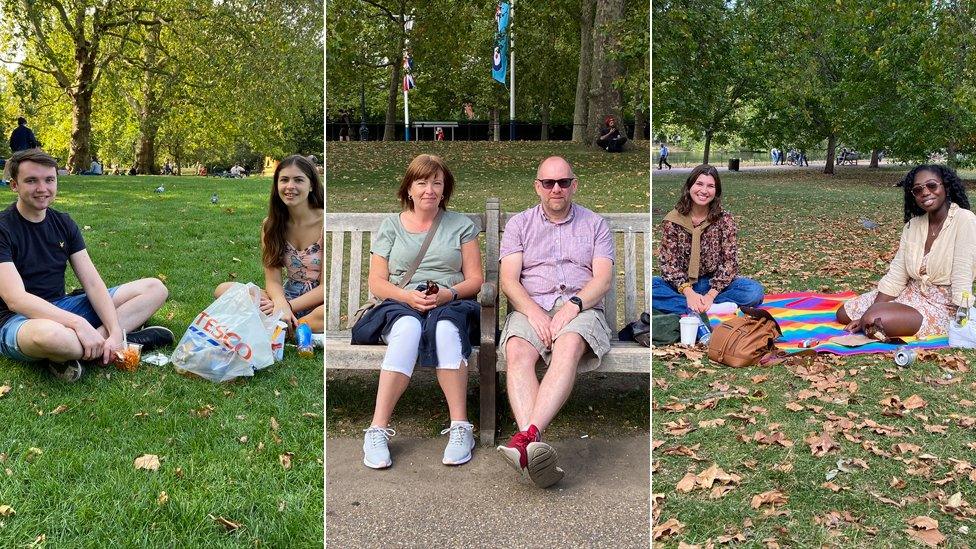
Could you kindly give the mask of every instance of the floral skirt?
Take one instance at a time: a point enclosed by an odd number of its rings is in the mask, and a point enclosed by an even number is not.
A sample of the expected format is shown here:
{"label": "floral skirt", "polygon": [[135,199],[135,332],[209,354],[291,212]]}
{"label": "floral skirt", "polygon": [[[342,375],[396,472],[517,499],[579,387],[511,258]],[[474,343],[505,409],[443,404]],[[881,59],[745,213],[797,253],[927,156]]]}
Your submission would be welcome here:
{"label": "floral skirt", "polygon": [[[920,338],[947,333],[949,324],[953,317],[956,308],[952,302],[951,295],[951,290],[949,286],[937,286],[931,285],[924,289],[918,280],[910,279],[906,287],[896,298],[894,302],[912,307],[922,315],[922,324],[915,336]],[[843,305],[849,317],[853,320],[860,319],[874,302],[879,290],[873,290],[848,301]]]}

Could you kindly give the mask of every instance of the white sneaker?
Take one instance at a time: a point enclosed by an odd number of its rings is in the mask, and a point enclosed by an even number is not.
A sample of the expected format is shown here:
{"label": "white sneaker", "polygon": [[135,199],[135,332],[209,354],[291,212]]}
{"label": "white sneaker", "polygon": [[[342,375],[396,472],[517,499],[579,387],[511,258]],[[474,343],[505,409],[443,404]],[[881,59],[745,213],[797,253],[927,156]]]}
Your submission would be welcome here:
{"label": "white sneaker", "polygon": [[395,430],[388,428],[376,427],[372,426],[364,430],[364,447],[363,445],[364,456],[363,463],[368,467],[375,469],[382,469],[390,467],[392,463],[388,445],[388,441],[390,437],[396,435]]}
{"label": "white sneaker", "polygon": [[444,451],[442,463],[446,465],[460,465],[468,462],[471,458],[473,449],[475,444],[473,434],[473,425],[466,422],[448,428],[441,431],[441,435],[450,433],[449,441]]}

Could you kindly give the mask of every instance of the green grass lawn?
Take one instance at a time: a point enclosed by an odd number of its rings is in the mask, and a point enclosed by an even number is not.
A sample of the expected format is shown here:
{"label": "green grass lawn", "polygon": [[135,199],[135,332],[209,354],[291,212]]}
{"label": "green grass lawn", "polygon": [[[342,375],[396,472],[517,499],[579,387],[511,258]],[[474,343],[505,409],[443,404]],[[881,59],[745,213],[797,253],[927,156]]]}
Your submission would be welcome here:
{"label": "green grass lawn", "polygon": [[[0,400],[0,506],[8,505],[17,513],[0,517],[0,547],[25,546],[39,540],[53,547],[217,547],[226,546],[321,547],[323,536],[323,433],[322,354],[306,361],[298,358],[293,347],[286,349],[286,359],[248,379],[220,385],[176,375],[171,364],[161,367],[144,364],[132,375],[109,368],[91,371],[77,385],[59,383],[37,368],[0,358],[0,385],[11,388]],[[196,314],[211,302],[213,288],[225,279],[263,284],[258,231],[267,209],[270,178],[235,180],[187,177],[61,177],[55,208],[69,213],[83,230],[90,255],[108,286],[151,275],[165,280],[170,292],[169,300],[150,322],[168,326],[179,339]],[[157,471],[135,470],[133,461],[142,454],[158,454],[161,464]],[[17,197],[5,187],[0,190],[4,207]],[[222,518],[242,526],[230,532],[215,520]],[[284,469],[280,456],[291,453],[291,469]],[[161,195],[151,192],[162,182],[166,189]],[[211,193],[218,193],[219,205],[210,205]],[[79,285],[70,274],[67,291]]]}
{"label": "green grass lawn", "polygon": [[[331,212],[396,212],[401,209],[395,195],[408,164],[418,153],[440,154],[455,175],[455,190],[448,207],[454,211],[482,212],[488,197],[500,198],[502,211],[520,211],[540,202],[532,187],[538,162],[550,155],[562,155],[572,163],[580,185],[573,200],[599,213],[647,211],[649,198],[648,177],[648,150],[646,142],[623,154],[608,154],[598,150],[562,142],[435,142],[387,143],[329,142],[327,146],[327,210]],[[616,436],[647,433],[649,385],[646,377],[630,374],[594,374],[582,376],[572,396],[548,431],[555,437],[590,435]],[[327,430],[329,436],[359,436],[371,418],[378,376],[375,372],[327,372]],[[398,405],[393,418],[397,432],[413,436],[435,436],[449,421],[446,404],[433,376],[420,371]],[[471,380],[468,399],[469,417],[477,424],[478,397],[476,379]],[[501,422],[504,432],[511,431],[508,417]]]}
{"label": "green grass lawn", "polygon": [[[968,368],[972,352],[948,351],[933,354],[903,370],[895,366],[890,355],[871,355],[842,358],[822,354],[810,371],[791,366],[733,369],[669,348],[654,350],[652,410],[655,527],[676,518],[678,533],[656,532],[661,547],[738,541],[748,546],[918,546],[906,531],[915,517],[932,517],[949,546],[969,546],[976,508],[976,477],[972,463],[976,457],[975,376]],[[840,168],[833,178],[811,170],[722,173],[723,202],[738,222],[741,273],[759,279],[770,293],[803,290],[865,292],[884,274],[897,246],[903,222],[902,189],[891,187],[907,170],[858,168]],[[660,221],[677,199],[684,176],[654,173],[653,189],[655,240],[660,238]],[[740,478],[713,492],[706,473],[691,491],[677,490],[686,473],[701,474],[712,465]],[[773,507],[752,498],[776,489],[787,499]],[[814,453],[812,436],[827,432],[834,443]],[[785,444],[756,442],[757,433],[778,439],[781,432]],[[874,232],[862,227],[861,218],[880,224]]]}

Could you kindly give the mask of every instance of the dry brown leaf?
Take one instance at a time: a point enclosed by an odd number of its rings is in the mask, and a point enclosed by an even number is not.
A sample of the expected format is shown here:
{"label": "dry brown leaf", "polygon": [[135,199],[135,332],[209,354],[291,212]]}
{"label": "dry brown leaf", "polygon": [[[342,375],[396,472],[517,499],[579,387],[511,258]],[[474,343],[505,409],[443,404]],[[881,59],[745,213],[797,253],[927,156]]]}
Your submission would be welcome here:
{"label": "dry brown leaf", "polygon": [[54,415],[56,415],[64,412],[68,410],[68,406],[64,404],[61,404],[51,411],[50,410],[49,414]]}
{"label": "dry brown leaf", "polygon": [[891,481],[889,482],[889,486],[893,488],[900,489],[905,488],[906,484],[904,480],[897,477],[892,477]]}
{"label": "dry brown leaf", "polygon": [[785,405],[785,409],[786,408],[791,411],[798,412],[804,410],[804,406],[796,402],[791,401]]}
{"label": "dry brown leaf", "polygon": [[763,505],[767,504],[773,506],[786,504],[789,498],[790,497],[777,490],[772,490],[753,496],[751,502],[751,507],[754,509],[758,509]]}
{"label": "dry brown leaf", "polygon": [[679,534],[683,531],[685,525],[677,520],[676,518],[672,518],[653,528],[653,540],[658,540],[665,539],[671,536]]}
{"label": "dry brown leaf", "polygon": [[134,459],[134,466],[136,470],[142,469],[154,471],[158,470],[160,466],[160,461],[158,455],[148,454],[144,454]]}
{"label": "dry brown leaf", "polygon": [[7,505],[0,505],[0,517],[8,517],[16,515],[15,510],[11,506]]}
{"label": "dry brown leaf", "polygon": [[5,384],[1,386],[0,387],[0,398],[1,398],[7,394],[12,390],[12,386]]}
{"label": "dry brown leaf", "polygon": [[28,451],[25,459],[28,461],[32,461],[43,454],[43,451],[40,449],[35,447],[31,447]]}
{"label": "dry brown leaf", "polygon": [[724,419],[720,418],[709,420],[703,420],[698,423],[698,428],[712,428],[724,425],[726,422]]}
{"label": "dry brown leaf", "polygon": [[829,482],[825,482],[820,486],[836,493],[841,491],[844,488],[840,486],[833,482],[827,481]]}
{"label": "dry brown leaf", "polygon": [[676,487],[676,490],[681,493],[687,493],[691,492],[694,488],[696,483],[697,478],[695,474],[691,472],[687,472],[683,478],[679,481]]}
{"label": "dry brown leaf", "polygon": [[926,530],[937,530],[939,527],[938,521],[929,517],[923,516],[917,516],[914,518],[905,520],[907,523],[917,529]]}
{"label": "dry brown leaf", "polygon": [[910,410],[927,407],[927,402],[923,398],[916,394],[913,394],[905,400],[902,404],[905,410]]}
{"label": "dry brown leaf", "polygon": [[163,506],[167,504],[169,500],[169,498],[168,494],[164,491],[162,491],[157,498],[157,503],[159,506]]}
{"label": "dry brown leaf", "polygon": [[805,439],[805,442],[810,445],[812,455],[816,457],[821,457],[835,449],[840,449],[839,445],[834,440],[826,430],[819,435],[812,433]]}
{"label": "dry brown leaf", "polygon": [[295,455],[291,452],[286,452],[279,455],[279,461],[282,467],[286,470],[290,470],[292,466],[292,457]]}
{"label": "dry brown leaf", "polygon": [[241,528],[242,528],[243,524],[232,521],[221,516],[219,517],[215,517],[212,515],[208,515],[211,519],[215,521],[218,525],[222,526],[227,532],[233,532]]}

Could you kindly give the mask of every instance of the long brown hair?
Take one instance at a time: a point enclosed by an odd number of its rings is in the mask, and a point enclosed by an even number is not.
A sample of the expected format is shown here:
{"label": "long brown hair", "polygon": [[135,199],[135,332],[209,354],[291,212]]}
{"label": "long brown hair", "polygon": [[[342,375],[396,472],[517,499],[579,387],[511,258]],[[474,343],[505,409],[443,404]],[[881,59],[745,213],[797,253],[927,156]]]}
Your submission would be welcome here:
{"label": "long brown hair", "polygon": [[688,215],[691,211],[693,202],[690,195],[690,189],[700,175],[707,175],[713,177],[715,184],[715,195],[709,206],[709,210],[707,218],[710,223],[714,223],[721,217],[722,213],[721,198],[722,190],[719,173],[716,168],[708,164],[702,164],[694,168],[684,184],[682,194],[674,208],[682,215]]}
{"label": "long brown hair", "polygon": [[284,262],[283,258],[286,242],[285,236],[289,219],[289,210],[278,194],[277,186],[280,173],[285,167],[296,166],[306,175],[310,183],[310,191],[308,197],[308,201],[310,209],[324,209],[324,190],[315,165],[305,157],[300,155],[291,155],[280,161],[275,170],[271,190],[268,215],[263,225],[262,246],[262,260],[265,266],[272,268],[284,268]]}

